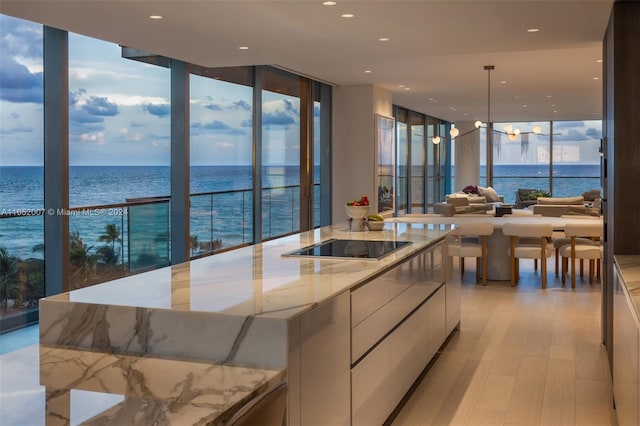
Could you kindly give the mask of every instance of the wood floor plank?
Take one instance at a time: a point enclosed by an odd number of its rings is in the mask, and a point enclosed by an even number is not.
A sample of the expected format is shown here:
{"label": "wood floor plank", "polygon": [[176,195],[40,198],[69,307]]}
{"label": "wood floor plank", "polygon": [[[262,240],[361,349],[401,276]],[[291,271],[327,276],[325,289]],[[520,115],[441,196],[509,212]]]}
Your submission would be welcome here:
{"label": "wood floor plank", "polygon": [[543,402],[547,367],[547,361],[545,358],[524,356],[521,361],[520,368],[515,382],[506,417],[505,422],[510,424],[527,425],[535,425],[539,424]]}
{"label": "wood floor plank", "polygon": [[601,342],[600,321],[600,284],[590,285],[578,279],[576,290],[562,286],[559,278],[554,278],[552,261],[546,290],[540,289],[540,271],[533,272],[533,261],[521,261],[521,281],[517,287],[510,287],[509,282],[489,281],[487,286],[475,285],[474,264],[469,263],[463,279],[461,329],[450,341],[393,423],[408,426],[447,425],[518,425],[522,426],[551,425],[615,425],[611,401],[612,397],[606,351]]}

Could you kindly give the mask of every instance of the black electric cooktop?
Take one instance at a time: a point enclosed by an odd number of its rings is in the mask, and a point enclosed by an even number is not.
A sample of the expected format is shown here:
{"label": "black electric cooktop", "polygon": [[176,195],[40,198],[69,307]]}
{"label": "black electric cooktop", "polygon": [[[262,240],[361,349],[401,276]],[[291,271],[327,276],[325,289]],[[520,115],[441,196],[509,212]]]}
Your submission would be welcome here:
{"label": "black electric cooktop", "polygon": [[378,260],[411,243],[408,241],[387,241],[353,240],[331,239],[309,246],[305,247],[283,254],[283,256],[309,257],[328,258],[359,259],[365,259]]}

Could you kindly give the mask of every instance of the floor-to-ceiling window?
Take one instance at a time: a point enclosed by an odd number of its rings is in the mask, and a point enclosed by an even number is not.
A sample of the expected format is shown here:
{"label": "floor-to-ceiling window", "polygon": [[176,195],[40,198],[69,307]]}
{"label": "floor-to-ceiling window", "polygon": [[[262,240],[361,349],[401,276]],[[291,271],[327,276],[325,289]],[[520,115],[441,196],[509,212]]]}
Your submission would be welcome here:
{"label": "floor-to-ceiling window", "polygon": [[262,114],[262,237],[268,238],[300,231],[300,151],[301,147],[300,124],[301,105],[300,100],[301,82],[300,77],[273,69],[263,70]]}
{"label": "floor-to-ceiling window", "polygon": [[161,265],[169,264],[169,226],[170,98],[169,69],[123,58],[121,47],[115,44],[76,34],[69,34],[69,202],[70,206],[69,229],[71,288],[81,287]]}
{"label": "floor-to-ceiling window", "polygon": [[504,195],[506,202],[514,203],[515,193],[518,189],[534,189],[544,191],[555,197],[578,196],[587,191],[600,189],[600,155],[599,151],[602,125],[600,120],[585,121],[523,122],[517,123],[494,123],[492,162],[492,184],[498,193]]}
{"label": "floor-to-ceiling window", "polygon": [[600,139],[602,135],[602,120],[591,120],[587,121],[553,121],[552,184],[552,192],[554,196],[559,197],[577,196],[584,192],[596,189],[601,190],[600,149]]}
{"label": "floor-to-ceiling window", "polygon": [[425,116],[411,111],[410,116],[410,148],[411,152],[410,156],[411,168],[410,166],[411,182],[411,213],[426,213],[425,196],[425,189],[426,185],[425,176],[426,165],[425,158]]}
{"label": "floor-to-ceiling window", "polygon": [[0,14],[0,332],[37,319],[29,313],[37,308],[39,299],[45,295],[44,262],[43,258],[44,228],[43,213],[44,199],[43,164],[43,29],[42,25]]}
{"label": "floor-to-ceiling window", "polygon": [[517,123],[511,122],[509,123],[494,123],[493,142],[493,178],[492,185],[497,192],[505,197],[505,202],[514,203],[516,191],[521,188],[550,191],[550,169],[551,153],[550,122],[535,122]]}
{"label": "floor-to-ceiling window", "polygon": [[[70,272],[70,283],[64,279],[64,288],[77,288],[170,264],[172,202],[170,188],[172,172],[191,174],[191,203],[190,231],[192,255],[202,255],[330,223],[331,87],[266,66],[225,69],[207,69],[188,63],[190,94],[180,89],[172,91],[171,63],[183,64],[148,52],[50,28],[0,15],[1,52],[0,85],[1,126],[0,131],[0,294],[2,301],[0,318],[24,308],[37,308],[37,300],[45,294],[44,247],[54,247],[61,239],[45,241],[43,207],[46,194],[64,207],[53,214],[64,216],[62,228],[69,227],[61,241],[70,248],[70,259],[52,261],[53,277]],[[51,146],[62,154],[44,157],[44,111],[67,117],[55,90],[47,92],[59,105],[48,108],[44,93],[44,69],[43,40],[46,36],[63,54],[55,58],[69,58],[45,76],[68,75],[68,118],[52,131]],[[172,136],[172,120],[180,122],[180,111],[172,114],[171,105],[176,100],[188,103],[187,129]],[[190,157],[182,164],[171,163],[171,150],[189,147]],[[62,170],[62,180],[44,182],[43,170]],[[256,212],[262,213],[262,234],[255,229]],[[261,187],[256,184],[256,164],[260,164]],[[262,99],[259,117],[253,104],[256,98]],[[259,86],[255,84],[255,75],[261,75]],[[69,188],[69,203],[65,197],[67,184]],[[59,87],[67,88],[66,78]],[[263,203],[254,202],[259,195]]]}
{"label": "floor-to-ceiling window", "polygon": [[408,131],[409,123],[408,110],[401,108],[396,108],[395,116],[396,122],[396,182],[395,209],[398,214],[403,214],[408,212],[409,200],[409,193],[408,189],[409,183],[409,138]]}
{"label": "floor-to-ceiling window", "polygon": [[190,249],[192,257],[210,253],[223,249],[239,246],[253,242],[253,153],[252,130],[253,92],[253,67],[221,69],[208,69],[193,66],[190,81],[190,201]]}

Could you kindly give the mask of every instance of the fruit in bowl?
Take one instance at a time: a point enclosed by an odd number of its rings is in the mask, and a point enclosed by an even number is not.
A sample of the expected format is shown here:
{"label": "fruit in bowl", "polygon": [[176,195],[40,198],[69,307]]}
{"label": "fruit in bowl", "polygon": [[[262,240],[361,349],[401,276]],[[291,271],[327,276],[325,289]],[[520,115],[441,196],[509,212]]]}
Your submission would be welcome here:
{"label": "fruit in bowl", "polygon": [[382,230],[384,227],[384,219],[381,215],[377,214],[369,214],[367,217],[367,226],[369,230],[376,231]]}
{"label": "fruit in bowl", "polygon": [[369,201],[367,196],[362,196],[359,200],[355,200],[347,202],[345,206],[346,213],[349,218],[351,231],[364,231],[365,222],[369,209]]}

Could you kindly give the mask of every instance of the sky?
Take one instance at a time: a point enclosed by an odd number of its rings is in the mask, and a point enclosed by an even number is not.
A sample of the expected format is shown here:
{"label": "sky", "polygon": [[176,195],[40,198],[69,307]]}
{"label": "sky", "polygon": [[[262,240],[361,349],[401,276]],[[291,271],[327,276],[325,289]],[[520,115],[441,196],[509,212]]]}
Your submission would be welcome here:
{"label": "sky", "polygon": [[[71,165],[168,165],[170,160],[170,69],[121,58],[119,45],[69,33],[69,160]],[[0,14],[0,165],[43,165],[42,40],[42,26]],[[190,151],[193,165],[218,165],[251,164],[252,122],[252,88],[192,75],[190,109]],[[266,91],[263,97],[263,161],[267,164],[299,164],[299,99]]]}

